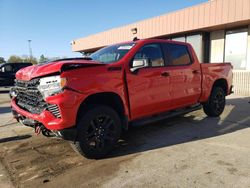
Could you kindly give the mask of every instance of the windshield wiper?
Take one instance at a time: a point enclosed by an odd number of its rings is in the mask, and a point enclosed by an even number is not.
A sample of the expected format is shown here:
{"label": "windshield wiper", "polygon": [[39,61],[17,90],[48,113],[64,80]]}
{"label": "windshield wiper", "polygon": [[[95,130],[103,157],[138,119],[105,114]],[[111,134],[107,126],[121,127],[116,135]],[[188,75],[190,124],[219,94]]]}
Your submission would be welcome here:
{"label": "windshield wiper", "polygon": [[94,60],[89,56],[84,56],[86,57],[81,57],[81,59],[88,60]]}

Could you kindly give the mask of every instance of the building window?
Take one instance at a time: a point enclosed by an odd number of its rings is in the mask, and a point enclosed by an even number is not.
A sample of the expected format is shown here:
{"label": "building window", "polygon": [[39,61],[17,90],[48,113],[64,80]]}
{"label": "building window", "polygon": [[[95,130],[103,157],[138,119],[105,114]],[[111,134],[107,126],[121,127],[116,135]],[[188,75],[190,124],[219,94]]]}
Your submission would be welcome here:
{"label": "building window", "polygon": [[228,31],[226,32],[225,47],[225,56],[224,58],[225,62],[231,62],[231,63],[236,70],[245,70],[247,65],[247,46],[248,34],[248,30],[246,29],[242,29],[238,30]]}
{"label": "building window", "polygon": [[173,41],[186,42],[185,36],[183,37],[178,37],[172,38]]}
{"label": "building window", "polygon": [[186,42],[191,44],[193,48],[196,53],[197,57],[200,62],[203,62],[203,38],[202,34],[197,34],[195,35],[187,35],[182,37],[178,37],[172,38],[173,41]]}
{"label": "building window", "polygon": [[203,44],[202,39],[202,35],[200,34],[196,35],[194,35],[188,36],[186,38],[186,42],[191,44],[193,48],[196,53],[197,57],[200,62],[203,62],[203,50],[202,48]]}

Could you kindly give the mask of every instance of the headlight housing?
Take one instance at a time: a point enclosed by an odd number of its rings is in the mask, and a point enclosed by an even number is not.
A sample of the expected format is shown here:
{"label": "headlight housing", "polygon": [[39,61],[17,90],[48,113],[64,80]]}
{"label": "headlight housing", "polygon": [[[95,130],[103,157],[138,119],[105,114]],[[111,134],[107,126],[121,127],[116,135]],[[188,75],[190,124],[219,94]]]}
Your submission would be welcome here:
{"label": "headlight housing", "polygon": [[67,81],[66,78],[61,78],[59,74],[58,76],[53,76],[45,77],[40,79],[40,83],[38,87],[38,89],[41,93],[44,99],[48,97],[59,93],[62,92],[62,91],[65,86]]}

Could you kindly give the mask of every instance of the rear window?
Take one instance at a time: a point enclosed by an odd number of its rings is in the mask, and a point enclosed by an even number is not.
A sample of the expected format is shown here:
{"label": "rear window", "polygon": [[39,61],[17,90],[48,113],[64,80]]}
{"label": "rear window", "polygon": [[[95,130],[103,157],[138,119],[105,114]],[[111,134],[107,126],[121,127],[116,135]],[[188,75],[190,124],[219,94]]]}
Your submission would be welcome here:
{"label": "rear window", "polygon": [[187,65],[191,63],[191,61],[187,46],[178,44],[174,44],[168,43],[169,44],[164,44],[164,50],[165,54],[168,58],[170,62],[167,64],[175,66],[182,65]]}

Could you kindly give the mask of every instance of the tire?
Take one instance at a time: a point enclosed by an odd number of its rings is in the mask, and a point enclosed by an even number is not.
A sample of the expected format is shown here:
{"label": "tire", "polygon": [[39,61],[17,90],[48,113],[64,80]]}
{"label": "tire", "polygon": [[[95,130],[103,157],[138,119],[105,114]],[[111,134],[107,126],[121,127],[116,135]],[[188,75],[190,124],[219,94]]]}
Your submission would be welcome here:
{"label": "tire", "polygon": [[72,143],[71,144],[74,150],[87,158],[94,159],[99,159],[104,157],[115,145],[120,137],[121,131],[121,121],[119,116],[116,111],[111,108],[107,106],[100,105],[96,105],[91,107],[81,115],[77,123],[77,128],[78,133],[76,142]]}
{"label": "tire", "polygon": [[205,113],[207,116],[216,117],[220,116],[224,110],[225,106],[225,94],[224,90],[220,87],[216,86],[218,87],[214,87],[209,98],[207,102],[203,104],[203,109]]}

